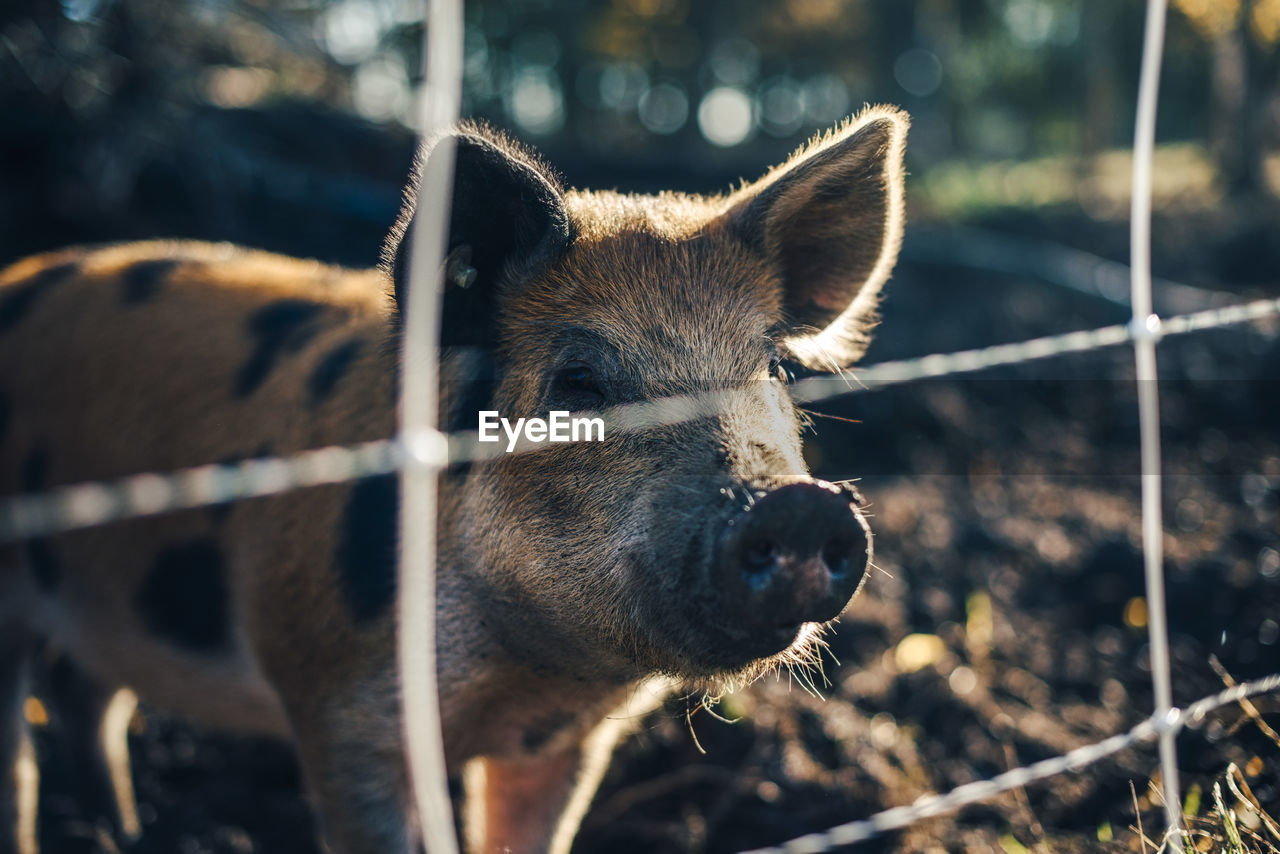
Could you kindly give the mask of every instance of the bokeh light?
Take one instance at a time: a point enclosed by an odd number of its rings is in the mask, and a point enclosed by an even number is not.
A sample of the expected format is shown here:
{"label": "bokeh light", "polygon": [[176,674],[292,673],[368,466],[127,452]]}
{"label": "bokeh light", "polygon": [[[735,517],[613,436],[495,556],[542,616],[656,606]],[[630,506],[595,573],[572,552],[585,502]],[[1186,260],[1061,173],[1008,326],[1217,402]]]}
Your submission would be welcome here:
{"label": "bokeh light", "polygon": [[665,135],[675,133],[685,124],[688,116],[688,99],[682,88],[670,83],[661,83],[647,90],[641,97],[638,104],[640,120],[646,129],[656,134]]}
{"label": "bokeh light", "polygon": [[778,137],[787,137],[796,133],[804,123],[805,111],[802,89],[793,78],[783,76],[768,81],[761,89],[757,99],[757,106],[760,126],[768,134]]}
{"label": "bokeh light", "polygon": [[514,79],[506,98],[507,111],[523,130],[534,135],[550,134],[560,129],[564,122],[564,99],[558,78],[548,69],[537,66],[528,66],[521,70]]}
{"label": "bokeh light", "polygon": [[327,51],[340,63],[355,65],[371,57],[377,50],[386,29],[380,7],[369,0],[342,0],[329,8],[321,18],[322,39]]}
{"label": "bokeh light", "polygon": [[753,100],[742,90],[721,85],[709,91],[700,102],[697,115],[698,126],[704,138],[716,146],[727,147],[738,145],[747,139],[753,130]]}
{"label": "bokeh light", "polygon": [[831,73],[823,73],[810,78],[803,86],[802,99],[806,120],[816,127],[834,123],[847,116],[850,110],[850,95],[848,87],[839,76]]}
{"label": "bokeh light", "polygon": [[641,96],[648,88],[648,75],[644,69],[635,63],[613,63],[601,71],[599,77],[599,98],[604,105],[616,110],[626,110],[635,108]]}
{"label": "bokeh light", "polygon": [[913,48],[902,53],[894,63],[893,71],[895,79],[905,92],[918,97],[925,97],[933,94],[938,88],[942,79],[942,66],[937,56],[932,52],[919,48]]}
{"label": "bokeh light", "polygon": [[754,80],[759,70],[760,62],[759,52],[751,42],[742,38],[730,38],[716,44],[709,58],[709,65],[717,81],[732,86],[746,85]]}
{"label": "bokeh light", "polygon": [[356,71],[352,83],[352,102],[357,112],[369,120],[382,122],[396,120],[403,122],[407,121],[411,97],[409,78],[403,57],[398,53],[384,52],[361,64]]}

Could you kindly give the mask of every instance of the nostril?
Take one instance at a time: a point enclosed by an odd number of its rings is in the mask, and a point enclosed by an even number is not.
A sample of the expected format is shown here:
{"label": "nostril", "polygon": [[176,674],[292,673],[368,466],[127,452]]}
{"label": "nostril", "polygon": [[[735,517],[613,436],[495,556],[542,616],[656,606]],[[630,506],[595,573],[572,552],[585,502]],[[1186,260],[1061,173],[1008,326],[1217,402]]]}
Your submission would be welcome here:
{"label": "nostril", "polygon": [[777,545],[769,540],[757,540],[747,546],[743,553],[743,564],[745,569],[749,574],[756,575],[764,573],[770,570],[777,564],[779,553]]}
{"label": "nostril", "polygon": [[849,571],[849,544],[841,540],[833,540],[824,545],[821,551],[821,557],[831,575],[837,578],[842,577]]}

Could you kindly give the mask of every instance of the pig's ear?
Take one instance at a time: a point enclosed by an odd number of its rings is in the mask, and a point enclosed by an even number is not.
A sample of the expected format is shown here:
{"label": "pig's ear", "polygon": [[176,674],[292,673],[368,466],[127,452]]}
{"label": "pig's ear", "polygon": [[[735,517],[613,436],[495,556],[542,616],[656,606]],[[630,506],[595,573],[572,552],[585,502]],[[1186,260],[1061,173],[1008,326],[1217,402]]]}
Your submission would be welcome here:
{"label": "pig's ear", "polygon": [[[561,253],[571,241],[570,225],[560,184],[553,171],[530,151],[487,126],[467,123],[454,132],[455,164],[443,297],[442,346],[491,346],[497,290],[506,282],[521,279]],[[429,143],[419,152],[405,195],[405,204],[383,248],[383,266],[394,279],[396,303],[402,307],[412,296],[409,292],[408,265],[412,221],[418,209],[417,189],[427,160],[440,147]]]}
{"label": "pig's ear", "polygon": [[812,368],[830,370],[851,364],[865,352],[880,291],[896,260],[903,232],[903,156],[909,117],[895,108],[877,107],[868,110],[806,146],[754,184],[746,186],[730,198],[729,223],[738,236],[766,256],[783,282],[784,345],[790,356]]}

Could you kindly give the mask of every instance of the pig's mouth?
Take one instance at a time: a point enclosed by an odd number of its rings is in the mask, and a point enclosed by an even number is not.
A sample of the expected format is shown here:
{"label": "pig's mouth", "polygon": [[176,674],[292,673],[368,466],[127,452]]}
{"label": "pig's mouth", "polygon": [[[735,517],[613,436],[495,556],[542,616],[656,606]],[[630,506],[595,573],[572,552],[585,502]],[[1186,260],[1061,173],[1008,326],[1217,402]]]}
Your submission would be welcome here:
{"label": "pig's mouth", "polygon": [[795,644],[807,626],[817,626],[822,624],[808,622],[782,624],[744,633],[736,627],[724,626],[717,626],[725,642],[732,647],[730,654],[739,658],[729,666],[735,669],[748,666],[760,660],[766,659],[787,651]]}
{"label": "pig's mouth", "polygon": [[697,625],[669,626],[654,626],[649,633],[657,656],[656,669],[684,678],[702,679],[736,674],[779,656],[788,657],[791,652],[800,655],[799,648],[807,645],[808,639],[820,630],[820,624],[804,623],[773,627],[767,630],[745,633],[738,627],[719,622],[707,621]]}
{"label": "pig's mouth", "polygon": [[778,665],[811,659],[811,642],[822,633],[827,622],[805,622],[745,632],[740,627],[717,621],[703,624],[695,648],[687,648],[682,655],[676,654],[682,665],[672,669],[681,677],[698,679],[737,678],[745,674],[753,675]]}

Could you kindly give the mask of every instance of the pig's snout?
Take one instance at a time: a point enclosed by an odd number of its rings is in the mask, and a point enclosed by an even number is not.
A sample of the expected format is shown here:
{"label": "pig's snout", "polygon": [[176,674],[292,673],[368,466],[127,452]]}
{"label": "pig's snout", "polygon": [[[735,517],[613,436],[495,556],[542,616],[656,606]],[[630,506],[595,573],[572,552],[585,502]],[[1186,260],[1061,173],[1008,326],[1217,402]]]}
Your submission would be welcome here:
{"label": "pig's snout", "polygon": [[831,484],[817,481],[783,486],[763,495],[749,509],[726,521],[718,546],[715,577],[732,610],[727,616],[740,627],[772,633],[794,631],[801,623],[826,621],[838,616],[861,584],[871,557],[871,538],[866,523],[852,503],[850,494]]}

